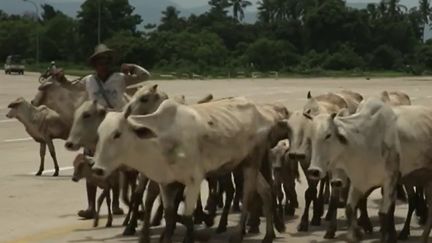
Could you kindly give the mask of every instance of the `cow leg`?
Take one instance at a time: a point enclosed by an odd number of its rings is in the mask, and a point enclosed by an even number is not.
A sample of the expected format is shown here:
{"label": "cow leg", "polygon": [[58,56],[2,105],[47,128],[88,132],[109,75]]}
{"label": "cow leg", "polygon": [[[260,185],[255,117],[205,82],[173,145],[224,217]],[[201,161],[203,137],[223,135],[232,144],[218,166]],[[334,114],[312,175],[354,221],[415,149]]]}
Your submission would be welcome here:
{"label": "cow leg", "polygon": [[235,194],[233,202],[233,211],[235,212],[239,212],[241,211],[240,206],[240,200],[242,196],[243,192],[243,177],[242,172],[240,169],[236,169],[233,173],[235,188]]}
{"label": "cow leg", "polygon": [[229,243],[238,243],[242,241],[245,230],[246,222],[248,215],[251,211],[252,207],[252,203],[255,196],[257,180],[256,181],[258,171],[256,169],[249,166],[244,166],[242,176],[244,180],[243,183],[243,193],[242,191],[243,196],[240,220],[234,231],[233,235],[230,238]]}
{"label": "cow leg", "polygon": [[110,189],[104,189],[101,194],[98,198],[97,203],[97,209],[94,220],[93,227],[97,227],[98,226],[100,210],[102,204],[104,200],[107,196],[107,191]]}
{"label": "cow leg", "polygon": [[408,197],[408,211],[406,219],[403,228],[399,234],[398,239],[401,240],[407,240],[410,235],[410,226],[413,212],[414,212],[416,201],[416,197],[414,189],[414,187],[412,186],[405,185],[406,190]]}
{"label": "cow leg", "polygon": [[161,221],[163,217],[163,213],[164,209],[163,208],[163,204],[161,200],[160,199],[160,203],[158,207],[151,223],[151,226],[157,226],[161,225]]}
{"label": "cow leg", "polygon": [[266,234],[262,242],[265,243],[271,243],[275,237],[273,218],[273,202],[272,204],[273,199],[270,186],[265,179],[261,173],[258,173],[258,175],[257,190],[262,200],[264,215],[266,218]]}
{"label": "cow leg", "polygon": [[329,206],[327,214],[326,219],[328,218],[330,222],[329,223],[326,233],[324,237],[326,239],[332,239],[335,237],[335,233],[337,229],[337,207],[339,200],[339,196],[341,188],[334,186],[332,186],[331,197],[330,199]]}
{"label": "cow leg", "polygon": [[320,226],[321,224],[321,218],[323,214],[324,210],[324,189],[328,180],[328,175],[327,177],[320,181],[320,186],[318,196],[313,202],[313,216],[311,221],[311,225],[316,226]]}
{"label": "cow leg", "polygon": [[46,151],[46,143],[41,142],[40,145],[40,164],[39,169],[35,175],[38,176],[42,175],[43,169],[44,171],[44,166]]}
{"label": "cow leg", "polygon": [[158,184],[152,181],[150,181],[148,186],[147,195],[145,201],[144,209],[143,226],[142,224],[140,243],[150,243],[150,221],[151,213],[153,206],[154,203],[156,199],[159,194],[159,188]]}
{"label": "cow leg", "polygon": [[222,187],[225,188],[226,196],[224,206],[219,223],[218,227],[216,231],[217,233],[221,233],[226,231],[228,217],[234,195],[235,189],[234,191],[234,186],[231,177],[231,173],[227,175],[222,177],[221,176],[220,182]]}
{"label": "cow leg", "polygon": [[382,230],[381,234],[381,242],[396,242],[397,238],[396,233],[394,221],[394,214],[393,216],[395,206],[396,196],[396,189],[397,183],[399,176],[398,172],[388,174],[389,178],[384,182],[383,189],[383,199],[379,211],[379,216]]}
{"label": "cow leg", "polygon": [[54,176],[58,176],[59,172],[59,168],[58,163],[56,156],[55,148],[52,140],[50,139],[48,139],[46,140],[50,154],[53,160],[55,171],[53,175]]}
{"label": "cow leg", "polygon": [[297,194],[295,188],[295,180],[293,177],[289,177],[286,175],[282,175],[283,184],[283,188],[285,193],[286,202],[285,203],[285,214],[289,216],[294,216],[295,210],[298,206]]}
{"label": "cow leg", "polygon": [[[329,178],[327,178],[324,189],[323,198],[323,202],[324,204],[328,204],[330,199],[330,182]],[[324,211],[323,208],[322,211]]]}
{"label": "cow leg", "polygon": [[201,182],[201,180],[195,178],[193,184],[190,184],[185,187],[185,193],[184,191],[185,201],[184,217],[186,229],[186,234],[183,242],[186,243],[193,243],[195,238],[194,233],[193,213],[196,206],[196,203],[198,198],[200,194]]}
{"label": "cow leg", "polygon": [[163,243],[171,243],[173,234],[174,233],[175,225],[176,208],[174,207],[175,201],[175,200],[179,188],[177,183],[170,183],[172,184],[164,185],[160,185],[160,194],[163,202],[165,214],[165,218],[166,224],[164,232],[161,235],[160,242]]}
{"label": "cow leg", "polygon": [[424,191],[423,187],[419,186],[416,186],[416,200],[417,200],[415,213],[418,218],[418,222],[420,225],[424,225],[426,222],[427,209],[426,204],[424,197]]}
{"label": "cow leg", "polygon": [[137,221],[139,217],[139,206],[141,203],[147,185],[149,180],[145,177],[141,176],[140,177],[138,181],[138,185],[135,189],[132,194],[131,206],[132,206],[131,220],[127,221],[123,222],[128,224],[127,225],[123,233],[123,235],[134,235],[135,233],[135,229],[137,225]]}
{"label": "cow leg", "polygon": [[[273,190],[276,196],[277,211],[281,218],[282,217],[283,217],[284,212],[284,208],[283,203],[284,194],[282,190],[282,177],[281,173],[280,168],[275,168],[274,171]],[[286,202],[288,203],[289,200],[288,199],[287,194],[286,196]]]}
{"label": "cow leg", "polygon": [[432,182],[430,182],[424,187],[425,191],[427,203],[428,208],[429,207],[426,224],[421,238],[422,243],[427,243],[432,226],[432,209],[431,211],[432,204]]}
{"label": "cow leg", "polygon": [[347,237],[349,242],[356,242],[360,241],[362,237],[362,233],[357,223],[356,211],[357,205],[359,201],[363,195],[363,193],[356,189],[351,185],[350,188],[348,197],[348,201],[346,207],[346,215],[348,222],[348,232]]}
{"label": "cow leg", "polygon": [[208,196],[205,209],[211,214],[216,213],[217,209],[218,186],[218,181],[216,177],[207,178],[207,179],[209,191],[209,196]]}
{"label": "cow leg", "polygon": [[369,195],[366,195],[359,201],[358,206],[358,207],[360,211],[360,216],[358,221],[360,226],[361,226],[366,233],[371,233],[373,232],[373,228],[372,224],[368,215],[367,206],[367,199]]}
{"label": "cow leg", "polygon": [[309,210],[311,202],[315,200],[316,198],[317,191],[316,187],[318,182],[317,181],[309,180],[308,178],[308,187],[306,191],[305,192],[305,206],[303,214],[300,223],[296,229],[300,232],[306,232],[308,231],[309,219]]}
{"label": "cow leg", "polygon": [[107,191],[106,196],[106,201],[108,212],[108,216],[107,220],[106,227],[110,227],[112,226],[112,222],[113,218],[112,213],[113,213],[111,209],[111,202],[110,189],[105,190]]}
{"label": "cow leg", "polygon": [[119,199],[120,197],[120,172],[116,172],[116,177],[112,186],[113,193],[112,208],[114,214],[117,215],[123,215],[124,213],[124,212],[120,207]]}

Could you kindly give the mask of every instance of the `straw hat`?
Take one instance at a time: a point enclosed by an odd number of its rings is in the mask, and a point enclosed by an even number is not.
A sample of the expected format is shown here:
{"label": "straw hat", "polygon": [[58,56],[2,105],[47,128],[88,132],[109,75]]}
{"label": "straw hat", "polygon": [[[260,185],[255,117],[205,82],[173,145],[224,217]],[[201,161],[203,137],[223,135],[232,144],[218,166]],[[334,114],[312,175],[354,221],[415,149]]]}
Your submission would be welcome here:
{"label": "straw hat", "polygon": [[89,64],[93,65],[94,61],[99,58],[104,57],[105,57],[113,59],[114,55],[114,51],[106,46],[105,44],[100,44],[95,47],[94,52],[88,59]]}

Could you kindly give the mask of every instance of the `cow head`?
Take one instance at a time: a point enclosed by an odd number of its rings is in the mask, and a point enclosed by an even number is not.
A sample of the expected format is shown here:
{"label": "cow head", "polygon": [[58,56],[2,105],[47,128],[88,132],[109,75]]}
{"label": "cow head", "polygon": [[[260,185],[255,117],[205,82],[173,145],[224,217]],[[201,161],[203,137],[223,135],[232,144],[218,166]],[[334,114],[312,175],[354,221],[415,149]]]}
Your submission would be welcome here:
{"label": "cow head", "polygon": [[331,167],[331,163],[339,156],[344,148],[348,143],[345,130],[341,127],[340,127],[335,119],[338,115],[334,113],[332,114],[323,114],[313,117],[312,130],[311,136],[312,146],[311,163],[308,172],[309,178],[316,180],[324,178]]}
{"label": "cow head", "polygon": [[76,102],[81,102],[87,98],[87,93],[83,84],[79,83],[73,84],[67,81],[58,81],[55,77],[51,77],[47,80],[38,87],[38,92],[32,100],[31,104],[35,106],[45,105],[49,108],[61,114],[68,114],[68,118],[72,121],[73,117],[73,113],[76,107]]}
{"label": "cow head", "polygon": [[75,112],[74,119],[72,127],[67,140],[65,146],[68,150],[75,151],[82,147],[90,148],[94,149],[96,145],[97,141],[97,130],[99,126],[105,117],[107,111],[103,106],[98,105],[96,101],[85,101]]}
{"label": "cow head", "polygon": [[91,172],[92,162],[87,159],[83,154],[78,154],[75,159],[74,158],[73,165],[74,169],[72,177],[72,181],[77,182],[83,178],[89,175],[90,175]]}
{"label": "cow head", "polygon": [[168,99],[168,97],[165,93],[158,91],[158,85],[150,85],[141,87],[134,95],[126,106],[125,110],[129,109],[131,114],[139,114],[143,115],[145,114],[149,114],[155,111],[160,105],[164,100]]}
{"label": "cow head", "polygon": [[312,118],[310,115],[302,113],[301,111],[296,111],[291,114],[287,122],[290,128],[289,138],[290,142],[290,149],[288,153],[288,158],[297,161],[302,161],[306,159],[310,156],[311,146],[310,138],[311,130]]}
{"label": "cow head", "polygon": [[303,113],[310,116],[314,116],[319,114],[320,112],[320,106],[316,99],[312,96],[310,90],[307,95],[307,102],[305,105],[303,109]]}
{"label": "cow head", "polygon": [[136,163],[140,163],[136,157],[145,156],[154,150],[156,141],[171,124],[176,113],[177,102],[170,100],[165,100],[154,113],[146,115],[131,115],[131,108],[126,109],[123,113],[113,112],[109,112],[98,128],[98,140],[96,148],[94,171],[99,175],[107,176],[120,166],[122,163],[130,166],[133,168],[139,167]]}
{"label": "cow head", "polygon": [[7,118],[14,118],[18,116],[19,112],[19,110],[26,101],[21,97],[17,99],[9,104],[8,107],[10,109],[8,113],[6,115]]}

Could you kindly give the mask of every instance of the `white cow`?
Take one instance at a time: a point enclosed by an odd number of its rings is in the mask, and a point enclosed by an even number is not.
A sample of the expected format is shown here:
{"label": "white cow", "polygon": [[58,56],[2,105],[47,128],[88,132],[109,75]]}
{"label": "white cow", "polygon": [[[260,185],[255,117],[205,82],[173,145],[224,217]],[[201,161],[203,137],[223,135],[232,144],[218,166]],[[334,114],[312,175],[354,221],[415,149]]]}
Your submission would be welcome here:
{"label": "white cow", "polygon": [[355,213],[358,202],[368,191],[377,186],[382,186],[384,191],[383,198],[379,211],[383,237],[381,241],[390,242],[396,242],[396,236],[392,211],[394,210],[395,190],[399,176],[399,163],[401,151],[399,141],[396,121],[397,117],[390,106],[385,104],[379,99],[371,98],[360,104],[358,112],[349,116],[341,117],[334,114],[323,114],[313,117],[313,124],[311,141],[312,145],[311,165],[308,170],[310,178],[317,180],[324,177],[329,170],[341,169],[347,174],[351,181],[346,211],[349,227],[348,238],[352,241],[359,240],[361,233]]}
{"label": "white cow", "polygon": [[243,210],[240,223],[234,236],[230,241],[235,242],[241,241],[248,212],[251,206],[251,198],[256,190],[262,198],[267,225],[267,231],[263,242],[272,242],[274,237],[272,207],[271,188],[259,171],[260,164],[268,146],[268,137],[280,118],[278,110],[271,111],[270,107],[259,107],[244,98],[230,98],[209,103],[187,106],[169,99],[163,102],[155,113],[142,116],[129,116],[130,108],[123,113],[108,113],[105,119],[98,128],[99,139],[96,150],[95,159],[95,172],[107,175],[119,167],[121,163],[136,169],[160,184],[162,197],[166,214],[166,228],[162,238],[163,242],[171,242],[171,237],[174,229],[173,210],[173,183],[177,182],[185,185],[185,212],[187,231],[184,242],[193,242],[193,230],[192,215],[200,190],[201,183],[206,176],[225,173],[240,165],[243,169],[244,177],[244,189]]}

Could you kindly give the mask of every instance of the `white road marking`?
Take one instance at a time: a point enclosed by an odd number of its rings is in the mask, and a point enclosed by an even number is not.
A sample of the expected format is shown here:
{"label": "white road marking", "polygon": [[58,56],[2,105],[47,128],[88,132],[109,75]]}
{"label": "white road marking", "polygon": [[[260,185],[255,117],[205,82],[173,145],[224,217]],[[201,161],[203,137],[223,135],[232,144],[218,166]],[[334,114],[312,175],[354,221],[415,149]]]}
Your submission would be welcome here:
{"label": "white road marking", "polygon": [[[71,170],[75,168],[72,166],[68,166],[66,167],[61,167],[60,166],[59,171]],[[55,169],[51,169],[47,170],[44,170],[42,174],[52,173],[55,172]],[[33,175],[37,173],[37,171],[32,172],[28,173],[29,175]]]}
{"label": "white road marking", "polygon": [[4,140],[3,142],[8,143],[16,142],[29,141],[34,140],[30,137],[27,137],[25,138],[9,139]]}
{"label": "white road marking", "polygon": [[17,122],[17,120],[15,119],[7,119],[5,120],[0,120],[0,123],[6,123]]}

